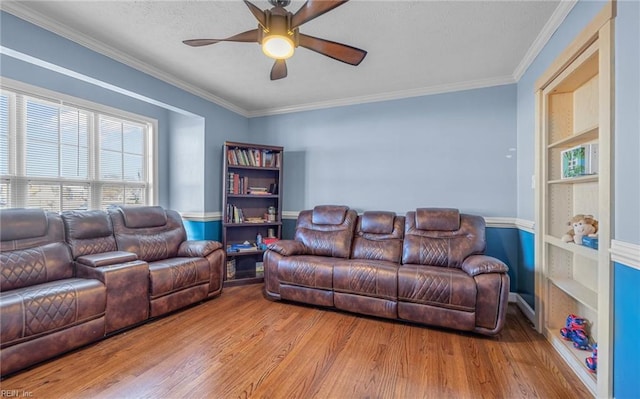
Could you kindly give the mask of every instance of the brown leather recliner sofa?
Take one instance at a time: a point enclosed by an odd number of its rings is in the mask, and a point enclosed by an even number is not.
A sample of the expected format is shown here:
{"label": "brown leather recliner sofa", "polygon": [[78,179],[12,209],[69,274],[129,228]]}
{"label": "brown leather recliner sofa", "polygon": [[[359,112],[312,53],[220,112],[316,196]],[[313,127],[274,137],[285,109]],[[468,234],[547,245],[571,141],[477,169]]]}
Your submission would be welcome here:
{"label": "brown leather recliner sofa", "polygon": [[177,212],[156,207],[116,207],[108,211],[67,211],[60,215],[35,209],[9,209],[0,211],[0,353],[1,375],[5,376],[39,362],[100,339],[119,330],[132,327],[149,319],[221,294],[224,251],[220,243],[213,241],[187,241],[185,229]]}
{"label": "brown leather recliner sofa", "polygon": [[313,209],[300,212],[297,222],[294,240],[283,240],[270,245],[264,255],[265,289],[267,297],[330,307],[357,313],[491,335],[495,335],[503,328],[508,300],[509,284],[508,268],[502,261],[482,254],[485,248],[485,222],[482,217],[458,213],[457,209],[437,208],[421,208],[401,216],[388,212],[365,212],[361,215],[345,206],[318,206]]}

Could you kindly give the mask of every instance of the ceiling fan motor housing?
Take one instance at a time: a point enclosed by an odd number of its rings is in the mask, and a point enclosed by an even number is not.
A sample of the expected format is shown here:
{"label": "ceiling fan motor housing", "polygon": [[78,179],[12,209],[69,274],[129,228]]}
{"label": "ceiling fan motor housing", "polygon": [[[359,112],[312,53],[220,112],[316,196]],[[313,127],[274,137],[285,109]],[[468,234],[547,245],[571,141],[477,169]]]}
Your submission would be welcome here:
{"label": "ceiling fan motor housing", "polygon": [[271,10],[264,10],[266,27],[259,24],[259,42],[263,43],[264,39],[273,35],[276,35],[289,38],[293,42],[294,47],[298,47],[299,43],[298,28],[290,30],[292,13],[285,10],[284,8],[276,6]]}

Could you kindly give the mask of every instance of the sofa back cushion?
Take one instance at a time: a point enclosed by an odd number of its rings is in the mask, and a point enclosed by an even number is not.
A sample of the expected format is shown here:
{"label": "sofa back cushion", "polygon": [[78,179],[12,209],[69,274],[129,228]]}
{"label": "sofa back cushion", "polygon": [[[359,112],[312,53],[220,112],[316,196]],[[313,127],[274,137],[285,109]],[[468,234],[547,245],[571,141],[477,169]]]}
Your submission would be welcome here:
{"label": "sofa back cushion", "polygon": [[73,266],[70,250],[64,242],[64,230],[62,220],[58,214],[47,212],[40,209],[4,209],[0,213],[0,290],[4,291],[67,278],[73,277]]}
{"label": "sofa back cushion", "polygon": [[405,218],[402,216],[396,216],[393,212],[371,211],[367,211],[358,217],[352,251],[351,258],[357,259],[382,260],[396,263],[400,263],[402,252],[402,246],[404,231]]}
{"label": "sofa back cushion", "polygon": [[107,213],[99,210],[91,210],[89,211],[66,211],[61,214],[65,229],[66,239],[71,248],[74,259],[84,255],[116,251],[117,248],[111,221]]}
{"label": "sofa back cushion", "polygon": [[483,218],[475,215],[459,214],[457,210],[432,208],[422,208],[406,214],[402,260],[402,264],[416,264],[460,268],[462,261],[470,255],[483,253],[485,246],[485,222]]}
{"label": "sofa back cushion", "polygon": [[357,213],[345,206],[323,205],[325,206],[317,206],[312,210],[305,210],[300,212],[297,221],[295,236],[295,240],[302,242],[308,250],[310,255],[327,256],[342,258],[348,258],[350,254],[352,240],[357,217]]}
{"label": "sofa back cushion", "polygon": [[186,233],[180,216],[176,211],[166,210],[156,206],[146,207],[134,207],[118,206],[110,208],[108,212],[112,223],[118,250],[136,253],[139,259],[149,262],[159,260],[176,257],[180,244],[186,240]]}

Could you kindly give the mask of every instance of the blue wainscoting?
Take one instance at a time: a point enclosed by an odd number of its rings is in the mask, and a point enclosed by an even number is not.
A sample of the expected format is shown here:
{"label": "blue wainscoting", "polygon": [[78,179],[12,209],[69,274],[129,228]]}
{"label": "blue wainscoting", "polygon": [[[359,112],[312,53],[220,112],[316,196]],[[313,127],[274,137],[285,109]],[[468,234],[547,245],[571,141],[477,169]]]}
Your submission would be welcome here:
{"label": "blue wainscoting", "polygon": [[528,231],[518,229],[518,258],[517,265],[518,271],[517,292],[524,301],[530,306],[532,310],[535,310],[535,234]]}
{"label": "blue wainscoting", "polygon": [[485,254],[501,260],[509,267],[510,287],[510,292],[519,292],[518,281],[519,272],[518,261],[519,257],[518,252],[518,229],[514,228],[490,227],[486,227],[486,247]]}
{"label": "blue wainscoting", "polygon": [[614,336],[613,363],[614,375],[613,382],[615,399],[635,399],[640,398],[640,341],[637,334],[640,330],[640,270],[618,263],[614,263]]}
{"label": "blue wainscoting", "polygon": [[221,220],[207,221],[199,221],[183,219],[183,223],[189,240],[209,240],[222,241],[221,236]]}

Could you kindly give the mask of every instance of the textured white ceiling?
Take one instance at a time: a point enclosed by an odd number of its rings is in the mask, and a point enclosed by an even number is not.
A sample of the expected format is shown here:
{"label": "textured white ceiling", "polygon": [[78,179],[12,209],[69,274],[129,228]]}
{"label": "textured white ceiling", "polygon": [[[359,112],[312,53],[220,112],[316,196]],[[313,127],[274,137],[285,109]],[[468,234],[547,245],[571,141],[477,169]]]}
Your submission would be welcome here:
{"label": "textured white ceiling", "polygon": [[[182,40],[196,38],[223,38],[257,27],[257,23],[243,1],[22,1],[7,10],[18,15],[26,13],[37,16],[31,20],[47,20],[46,27],[59,26],[64,34],[99,44],[100,49],[109,49],[109,55],[133,61],[134,66],[160,72],[164,79],[185,87],[195,87],[199,93],[218,98],[249,116],[337,104],[407,96],[459,87],[475,87],[512,82],[528,53],[558,7],[560,1],[351,1],[303,25],[300,32],[351,45],[369,51],[361,66],[353,67],[300,47],[288,62],[288,78],[270,82],[269,74],[273,61],[265,56],[257,43],[221,43],[195,49],[182,44]],[[288,9],[295,12],[304,2],[294,0]],[[271,8],[267,1],[254,1],[260,9]]]}

